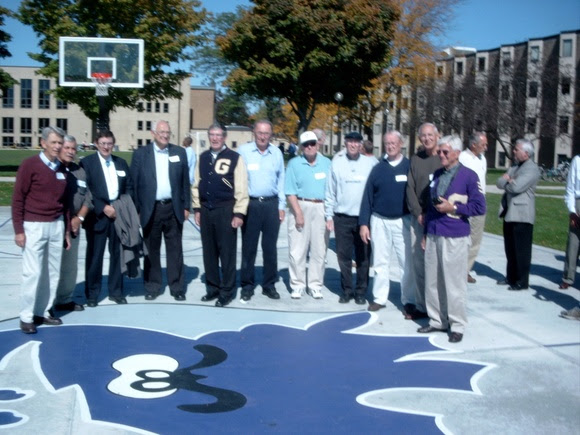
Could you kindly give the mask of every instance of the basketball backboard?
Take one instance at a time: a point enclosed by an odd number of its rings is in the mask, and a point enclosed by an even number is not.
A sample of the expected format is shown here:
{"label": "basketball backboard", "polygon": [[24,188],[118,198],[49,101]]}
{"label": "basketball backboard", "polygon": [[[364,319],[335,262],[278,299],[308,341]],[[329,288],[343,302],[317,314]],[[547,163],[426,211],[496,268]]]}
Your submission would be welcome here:
{"label": "basketball backboard", "polygon": [[143,88],[144,74],[144,40],[138,39],[76,37],[59,37],[59,85],[71,87],[96,87],[93,78],[97,75],[106,75],[112,79],[108,86],[122,88]]}

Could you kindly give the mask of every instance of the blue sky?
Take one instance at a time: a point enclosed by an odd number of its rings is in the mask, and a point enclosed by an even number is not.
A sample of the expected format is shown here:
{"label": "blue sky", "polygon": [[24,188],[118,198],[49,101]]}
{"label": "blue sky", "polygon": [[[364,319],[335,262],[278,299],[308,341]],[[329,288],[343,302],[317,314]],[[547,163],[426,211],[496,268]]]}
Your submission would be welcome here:
{"label": "blue sky", "polygon": [[[533,38],[548,36],[563,31],[580,29],[580,0],[463,0],[462,4],[456,8],[454,20],[448,26],[450,32],[439,42],[445,46],[451,45],[473,47],[479,50],[495,48],[503,44],[510,44],[524,41]],[[13,66],[34,66],[35,64],[25,53],[36,52],[37,39],[30,28],[19,23],[15,20],[7,19],[4,30],[11,34],[13,39],[8,47],[13,57],[0,60],[0,65]],[[251,3],[247,0],[202,0],[203,6],[213,12],[234,11],[237,5],[247,5]],[[2,5],[12,10],[17,10],[21,0],[3,0]],[[195,79],[193,84],[200,84],[201,79]]]}

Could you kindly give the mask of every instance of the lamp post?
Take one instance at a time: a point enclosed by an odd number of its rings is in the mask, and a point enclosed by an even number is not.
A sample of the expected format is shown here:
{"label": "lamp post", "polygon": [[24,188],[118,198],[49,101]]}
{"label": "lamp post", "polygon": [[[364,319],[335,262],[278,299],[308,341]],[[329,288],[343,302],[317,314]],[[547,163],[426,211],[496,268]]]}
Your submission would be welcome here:
{"label": "lamp post", "polygon": [[337,103],[337,122],[338,126],[337,143],[336,150],[334,151],[340,151],[341,147],[341,140],[342,126],[340,118],[340,104],[343,99],[343,94],[340,92],[336,92],[334,96],[334,98]]}

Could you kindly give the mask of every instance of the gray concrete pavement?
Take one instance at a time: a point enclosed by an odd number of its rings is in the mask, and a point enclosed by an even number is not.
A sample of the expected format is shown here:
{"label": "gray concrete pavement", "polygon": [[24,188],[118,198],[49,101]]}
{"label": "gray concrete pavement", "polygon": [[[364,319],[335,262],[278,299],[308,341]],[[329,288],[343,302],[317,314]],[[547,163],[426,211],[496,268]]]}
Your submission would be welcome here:
{"label": "gray concrete pavement", "polygon": [[[580,323],[559,317],[560,312],[579,304],[580,293],[577,289],[559,290],[564,253],[534,245],[530,291],[510,292],[495,282],[504,276],[505,266],[502,237],[486,234],[475,267],[476,283],[468,286],[468,324],[464,340],[456,345],[449,344],[444,334],[433,334],[430,340],[439,350],[406,356],[406,360],[425,361],[438,359],[484,364],[485,368],[471,380],[472,393],[428,388],[394,389],[373,392],[364,398],[368,406],[435,416],[439,429],[447,433],[488,434],[492,433],[523,434],[578,433],[580,424]],[[276,286],[282,299],[273,301],[261,295],[260,288],[250,303],[242,304],[238,298],[229,308],[219,309],[199,300],[204,293],[202,256],[199,234],[193,224],[187,223],[183,233],[188,286],[187,301],[178,304],[166,292],[152,303],[144,300],[141,280],[125,281],[129,305],[118,306],[104,299],[97,308],[67,314],[63,319],[66,325],[107,324],[147,327],[154,321],[157,328],[176,334],[184,334],[183,325],[172,319],[172,313],[181,318],[188,312],[211,318],[206,325],[191,324],[189,334],[203,333],[207,328],[226,328],[234,330],[251,321],[281,324],[293,327],[303,327],[314,320],[342,313],[361,311],[366,308],[354,304],[338,305],[339,275],[335,252],[329,248],[323,300],[315,300],[307,296],[297,302],[289,297],[287,264],[288,250],[286,224],[282,225],[278,246],[281,279]],[[17,329],[22,254],[14,244],[9,208],[0,206],[0,331]],[[370,322],[358,329],[356,333],[393,337],[415,337],[418,326],[424,323],[404,320],[400,312],[398,277],[393,269],[390,305],[372,316]],[[78,301],[83,303],[84,265],[84,238],[80,250],[78,283],[75,294]],[[347,377],[336,382],[349,382]],[[258,253],[258,268],[262,262]]]}

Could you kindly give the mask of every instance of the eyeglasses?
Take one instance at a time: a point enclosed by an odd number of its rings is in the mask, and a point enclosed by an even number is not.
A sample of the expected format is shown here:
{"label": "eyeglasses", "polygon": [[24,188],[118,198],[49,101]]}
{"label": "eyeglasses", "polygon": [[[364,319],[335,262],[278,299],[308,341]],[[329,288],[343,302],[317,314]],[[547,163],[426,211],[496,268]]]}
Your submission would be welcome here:
{"label": "eyeglasses", "polygon": [[114,143],[112,142],[98,142],[98,145],[104,147],[113,147],[114,145]]}
{"label": "eyeglasses", "polygon": [[442,155],[447,156],[449,154],[449,150],[437,150],[437,154],[439,155],[444,154]]}
{"label": "eyeglasses", "polygon": [[271,136],[271,133],[269,132],[255,132],[255,135],[258,136]]}
{"label": "eyeglasses", "polygon": [[317,142],[311,141],[312,142],[307,142],[302,144],[303,148],[312,147],[316,146]]}
{"label": "eyeglasses", "polygon": [[171,134],[171,132],[169,131],[156,131],[155,133],[160,136],[170,136]]}

